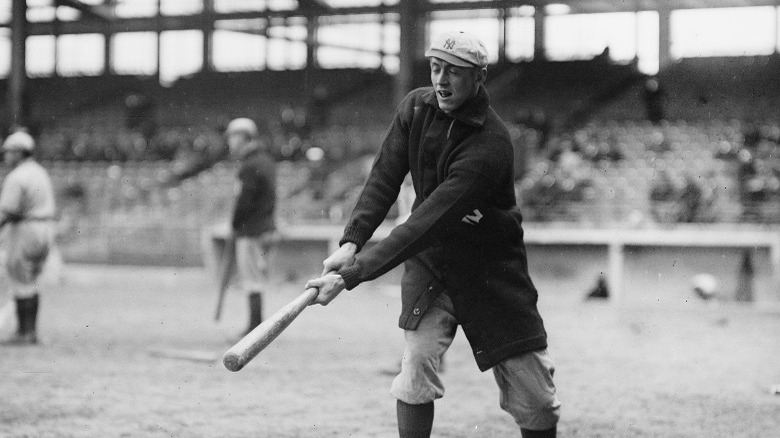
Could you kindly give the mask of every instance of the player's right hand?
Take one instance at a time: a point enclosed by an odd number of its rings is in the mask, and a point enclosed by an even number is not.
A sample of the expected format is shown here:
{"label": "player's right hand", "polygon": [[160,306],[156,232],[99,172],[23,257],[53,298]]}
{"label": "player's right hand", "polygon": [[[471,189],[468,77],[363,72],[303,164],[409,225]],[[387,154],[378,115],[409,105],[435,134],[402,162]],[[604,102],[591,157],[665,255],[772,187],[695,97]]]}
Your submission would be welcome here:
{"label": "player's right hand", "polygon": [[323,261],[323,267],[322,276],[324,276],[328,273],[338,271],[344,267],[349,266],[354,263],[357,246],[351,242],[345,242],[342,246]]}
{"label": "player's right hand", "polygon": [[332,272],[317,279],[310,280],[306,283],[305,288],[308,289],[313,287],[318,289],[318,295],[315,300],[312,301],[311,304],[318,304],[326,306],[338,296],[340,292],[345,289],[345,284],[343,278],[338,274]]}

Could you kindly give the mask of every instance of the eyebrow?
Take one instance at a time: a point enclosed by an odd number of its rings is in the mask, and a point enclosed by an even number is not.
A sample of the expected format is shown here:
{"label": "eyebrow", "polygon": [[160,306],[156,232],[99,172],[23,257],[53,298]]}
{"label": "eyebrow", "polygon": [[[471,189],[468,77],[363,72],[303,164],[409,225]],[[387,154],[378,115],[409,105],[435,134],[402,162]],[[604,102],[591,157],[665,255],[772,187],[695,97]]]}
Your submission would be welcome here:
{"label": "eyebrow", "polygon": [[430,62],[431,66],[435,65],[436,66],[444,68],[465,69],[468,67],[464,67],[449,63],[443,60],[439,60],[434,58],[431,58]]}

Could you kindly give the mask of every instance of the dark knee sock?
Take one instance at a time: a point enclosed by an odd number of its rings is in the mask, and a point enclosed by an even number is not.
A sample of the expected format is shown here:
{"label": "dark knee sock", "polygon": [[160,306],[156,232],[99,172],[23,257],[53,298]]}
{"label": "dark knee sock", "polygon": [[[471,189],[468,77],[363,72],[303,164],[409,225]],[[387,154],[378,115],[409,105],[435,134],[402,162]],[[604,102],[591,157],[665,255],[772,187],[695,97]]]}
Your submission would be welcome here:
{"label": "dark knee sock", "polygon": [[16,310],[18,322],[18,327],[17,334],[22,335],[32,334],[36,332],[37,318],[39,303],[39,295],[36,294],[28,298],[16,298]]}
{"label": "dark knee sock", "polygon": [[423,404],[413,405],[397,400],[397,417],[399,433],[399,438],[426,438],[430,437],[434,415],[434,402]]}
{"label": "dark knee sock", "polygon": [[555,438],[557,435],[557,427],[553,427],[553,428],[545,430],[540,431],[524,429],[521,429],[521,434],[522,438]]}
{"label": "dark knee sock", "polygon": [[254,329],[256,327],[262,322],[263,314],[263,305],[262,294],[259,292],[251,292],[248,299],[249,301],[249,324],[247,329],[247,333]]}
{"label": "dark knee sock", "polygon": [[28,320],[26,312],[26,299],[20,298],[15,299],[16,306],[17,328],[17,335],[21,335],[24,334],[27,328],[27,320]]}
{"label": "dark knee sock", "polygon": [[30,307],[28,316],[29,318],[28,327],[29,333],[35,334],[37,331],[37,321],[39,305],[39,295],[35,294],[31,299]]}

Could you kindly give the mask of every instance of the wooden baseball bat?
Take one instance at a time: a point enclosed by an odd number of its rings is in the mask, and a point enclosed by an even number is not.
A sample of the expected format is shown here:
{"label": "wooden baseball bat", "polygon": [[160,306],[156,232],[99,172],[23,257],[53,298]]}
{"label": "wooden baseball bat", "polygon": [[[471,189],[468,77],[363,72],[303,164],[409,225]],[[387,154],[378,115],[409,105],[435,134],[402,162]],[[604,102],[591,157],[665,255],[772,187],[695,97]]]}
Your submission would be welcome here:
{"label": "wooden baseball bat", "polygon": [[227,351],[223,357],[223,364],[229,371],[236,372],[240,370],[265,348],[310,304],[317,298],[318,288],[310,288],[280,309],[246,335]]}

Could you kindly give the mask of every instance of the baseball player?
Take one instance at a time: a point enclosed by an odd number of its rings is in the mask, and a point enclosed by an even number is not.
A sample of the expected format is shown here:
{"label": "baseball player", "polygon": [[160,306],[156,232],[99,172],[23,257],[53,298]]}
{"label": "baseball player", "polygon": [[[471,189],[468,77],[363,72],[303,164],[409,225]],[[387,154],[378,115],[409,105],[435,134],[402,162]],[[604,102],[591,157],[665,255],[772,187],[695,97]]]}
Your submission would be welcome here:
{"label": "baseball player", "polygon": [[55,223],[55,198],[50,178],[47,172],[33,157],[35,142],[29,134],[23,131],[17,131],[6,138],[2,146],[5,162],[12,169],[4,179],[0,196],[0,226],[5,230],[6,255],[5,266],[16,305],[18,328],[14,336],[2,343],[17,345],[36,344],[38,340],[36,327],[39,304],[39,279],[54,241]]}
{"label": "baseball player", "polygon": [[246,118],[238,118],[231,121],[226,128],[225,135],[231,154],[240,161],[237,191],[231,225],[232,233],[235,240],[236,267],[241,289],[247,294],[249,306],[249,323],[246,334],[262,322],[263,314],[263,288],[267,281],[267,255],[275,235],[276,169],[275,162],[265,149],[264,143],[260,140],[258,128],[253,120]]}
{"label": "baseball player", "polygon": [[[432,86],[414,90],[401,102],[337,248],[324,262],[323,276],[306,284],[320,290],[315,302],[325,306],[342,291],[377,278],[403,262],[401,327],[405,330],[406,345],[400,373],[394,378],[390,392],[396,397],[399,435],[403,438],[431,436],[435,400],[444,395],[444,386],[438,375],[440,360],[453,341],[458,324],[463,328],[480,371],[492,369],[499,388],[501,408],[513,416],[524,437],[555,437],[560,408],[553,379],[554,367],[547,349],[547,334],[537,306],[538,293],[529,275],[520,213],[517,209],[513,181],[513,147],[507,127],[491,107],[484,84],[488,57],[484,46],[475,36],[461,32],[448,32],[435,39],[425,55],[429,59]],[[363,248],[394,202],[407,171],[411,175],[416,196],[410,216],[381,241],[369,248]]]}

